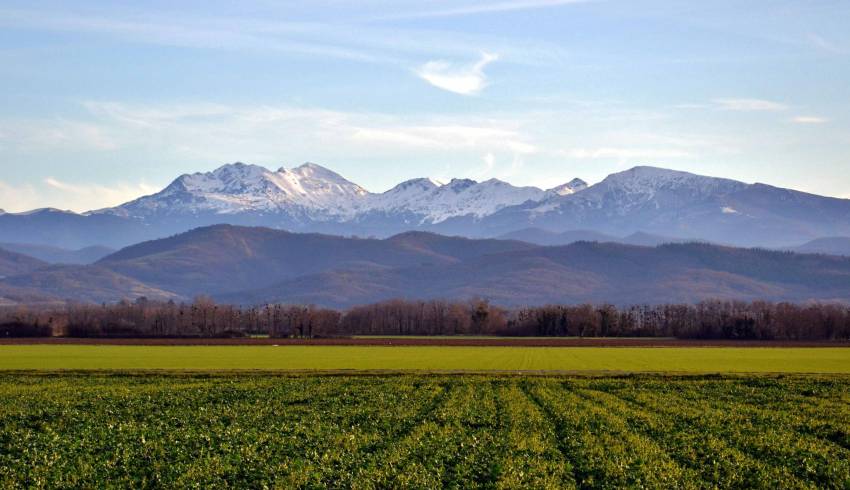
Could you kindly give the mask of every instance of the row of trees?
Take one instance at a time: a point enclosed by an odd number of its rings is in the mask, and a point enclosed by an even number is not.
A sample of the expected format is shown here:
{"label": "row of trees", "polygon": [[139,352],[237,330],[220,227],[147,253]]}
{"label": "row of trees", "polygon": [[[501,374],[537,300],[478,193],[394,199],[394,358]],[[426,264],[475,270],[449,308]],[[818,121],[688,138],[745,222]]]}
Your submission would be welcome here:
{"label": "row of trees", "polygon": [[355,307],[343,312],[311,306],[269,305],[258,307],[241,307],[217,304],[208,298],[199,298],[191,304],[151,302],[144,300],[107,305],[73,305],[58,309],[0,308],[0,336],[139,337],[240,337],[255,334],[276,337],[326,337],[360,335],[479,335],[585,337],[662,337],[724,339],[766,339],[789,340],[850,339],[850,306],[835,304],[804,304],[757,302],[708,301],[697,304],[645,305],[620,308],[611,305],[555,305],[507,310],[482,300],[465,302],[396,300]]}

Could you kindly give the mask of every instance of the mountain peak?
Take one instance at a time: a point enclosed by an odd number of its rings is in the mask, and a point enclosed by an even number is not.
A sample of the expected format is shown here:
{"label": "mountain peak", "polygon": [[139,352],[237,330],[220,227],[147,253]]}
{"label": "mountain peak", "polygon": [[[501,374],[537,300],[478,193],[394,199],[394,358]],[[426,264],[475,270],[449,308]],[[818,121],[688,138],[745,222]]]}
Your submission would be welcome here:
{"label": "mountain peak", "polygon": [[365,190],[322,166],[309,162],[290,170],[283,168],[275,172],[258,165],[237,162],[224,165],[210,172],[183,175],[161,192],[138,199],[106,212],[126,216],[144,217],[165,214],[238,214],[252,212],[283,214],[300,218],[305,215],[321,220],[342,218],[353,213],[354,202],[368,194]]}
{"label": "mountain peak", "polygon": [[316,174],[331,174],[335,176],[340,175],[321,165],[311,162],[306,162],[290,170],[303,175]]}
{"label": "mountain peak", "polygon": [[547,193],[561,196],[570,195],[576,192],[586,189],[589,186],[586,182],[579,178],[575,178],[570,181],[564,184],[555,187],[548,190]]}
{"label": "mountain peak", "polygon": [[415,178],[400,183],[387,192],[399,191],[414,188],[428,191],[435,189],[442,185],[430,178]]}
{"label": "mountain peak", "polygon": [[626,170],[609,175],[608,178],[625,178],[648,177],[662,177],[685,176],[696,176],[698,175],[688,172],[653,166],[643,165],[639,166],[635,166]]}
{"label": "mountain peak", "polygon": [[463,178],[453,178],[447,185],[447,187],[458,192],[479,184],[475,180]]}
{"label": "mountain peak", "polygon": [[609,175],[599,184],[602,188],[615,189],[630,193],[653,194],[660,189],[689,189],[700,194],[739,190],[748,185],[734,180],[705,176],[683,171],[672,170],[653,166],[637,166],[627,170]]}
{"label": "mountain peak", "polygon": [[[232,171],[243,171],[247,169],[259,169],[267,171],[269,170],[264,167],[258,165],[248,164],[238,161],[236,162],[224,164],[212,171],[213,174],[218,173]],[[204,172],[198,172],[195,174],[201,174]]]}
{"label": "mountain peak", "polygon": [[305,162],[305,163],[288,171],[282,168],[279,172],[284,174],[288,172],[297,175],[302,178],[307,179],[314,179],[332,181],[336,183],[351,185],[355,185],[337,173],[325,167],[315,163],[309,162]]}
{"label": "mountain peak", "polygon": [[10,214],[20,216],[27,216],[45,214],[78,215],[74,211],[68,210],[64,210],[53,207],[44,207],[26,211],[11,213],[2,213],[5,214]]}

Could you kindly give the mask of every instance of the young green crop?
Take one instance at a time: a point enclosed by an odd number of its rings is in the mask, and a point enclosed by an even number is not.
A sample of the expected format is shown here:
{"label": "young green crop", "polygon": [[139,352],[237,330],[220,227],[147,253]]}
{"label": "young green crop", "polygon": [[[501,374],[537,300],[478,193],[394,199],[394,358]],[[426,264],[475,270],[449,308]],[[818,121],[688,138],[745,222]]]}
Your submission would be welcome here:
{"label": "young green crop", "polygon": [[96,374],[43,375],[0,374],[0,488],[173,488],[177,487],[382,488],[707,488],[718,487],[847,488],[850,482],[850,378],[846,376],[740,377],[631,376],[627,377],[417,376],[140,375]]}
{"label": "young green crop", "polygon": [[451,371],[603,371],[626,372],[751,373],[850,373],[850,348],[795,348],[711,347],[664,348],[624,347],[488,347],[407,346],[401,347],[367,346],[147,346],[68,345],[0,345],[0,370],[332,370]]}

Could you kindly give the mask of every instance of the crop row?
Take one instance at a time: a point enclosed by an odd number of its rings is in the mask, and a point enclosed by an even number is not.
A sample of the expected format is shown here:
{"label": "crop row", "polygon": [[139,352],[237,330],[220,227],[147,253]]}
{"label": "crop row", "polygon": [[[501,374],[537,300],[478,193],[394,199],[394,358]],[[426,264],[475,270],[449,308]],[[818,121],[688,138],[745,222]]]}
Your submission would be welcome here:
{"label": "crop row", "polygon": [[248,375],[218,376],[184,375],[9,375],[0,376],[0,488],[161,487],[414,488],[707,488],[714,487],[793,488],[847,488],[850,484],[850,386],[848,377],[670,377],[652,376],[593,378],[569,377],[462,377],[442,376],[332,377]]}

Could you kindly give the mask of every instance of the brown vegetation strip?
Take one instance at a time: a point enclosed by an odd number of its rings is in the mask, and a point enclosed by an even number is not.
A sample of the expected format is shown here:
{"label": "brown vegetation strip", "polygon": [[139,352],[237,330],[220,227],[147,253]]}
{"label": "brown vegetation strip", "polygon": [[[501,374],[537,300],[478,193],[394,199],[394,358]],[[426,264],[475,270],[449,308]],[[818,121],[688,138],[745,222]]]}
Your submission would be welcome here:
{"label": "brown vegetation strip", "polygon": [[850,341],[776,341],[754,340],[718,340],[654,338],[525,338],[518,337],[490,338],[437,337],[431,338],[322,338],[315,339],[275,338],[75,338],[52,337],[48,338],[0,338],[0,345],[30,345],[39,344],[62,345],[143,345],[179,346],[198,345],[223,346],[230,345],[304,345],[327,346],[493,346],[516,347],[850,347]]}

